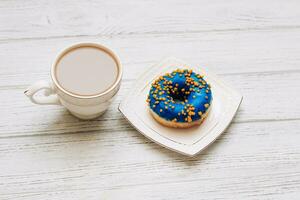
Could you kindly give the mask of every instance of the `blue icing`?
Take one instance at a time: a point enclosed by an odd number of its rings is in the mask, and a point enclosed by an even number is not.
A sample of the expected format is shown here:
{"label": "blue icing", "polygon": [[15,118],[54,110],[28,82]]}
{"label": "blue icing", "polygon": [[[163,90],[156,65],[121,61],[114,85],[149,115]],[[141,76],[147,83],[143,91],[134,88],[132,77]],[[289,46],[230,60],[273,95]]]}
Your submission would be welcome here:
{"label": "blue icing", "polygon": [[179,69],[172,72],[173,73],[168,73],[154,81],[149,92],[148,100],[150,108],[153,111],[161,117],[167,120],[171,121],[171,120],[179,122],[189,122],[199,120],[209,107],[212,99],[212,93],[210,87],[201,75],[195,73],[190,70],[181,70]]}

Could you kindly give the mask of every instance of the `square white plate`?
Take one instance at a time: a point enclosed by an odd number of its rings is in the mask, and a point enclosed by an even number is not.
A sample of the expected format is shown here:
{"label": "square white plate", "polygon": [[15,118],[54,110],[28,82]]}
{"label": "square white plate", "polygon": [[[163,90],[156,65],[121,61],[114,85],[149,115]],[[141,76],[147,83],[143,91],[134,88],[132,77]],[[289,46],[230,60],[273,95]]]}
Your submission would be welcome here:
{"label": "square white plate", "polygon": [[[192,66],[176,58],[168,58],[153,66],[139,78],[127,96],[120,104],[119,109],[131,124],[141,133],[155,142],[165,147],[185,155],[194,156],[213,142],[223,133],[230,123],[238,109],[242,99],[242,95],[230,87],[222,81],[215,75],[206,71],[200,67]],[[152,82],[159,76],[178,68],[188,68],[199,74],[204,75],[204,79],[211,85],[212,93],[213,98],[210,111],[201,125],[185,129],[179,129],[166,127],[160,124],[151,116],[146,100]]]}

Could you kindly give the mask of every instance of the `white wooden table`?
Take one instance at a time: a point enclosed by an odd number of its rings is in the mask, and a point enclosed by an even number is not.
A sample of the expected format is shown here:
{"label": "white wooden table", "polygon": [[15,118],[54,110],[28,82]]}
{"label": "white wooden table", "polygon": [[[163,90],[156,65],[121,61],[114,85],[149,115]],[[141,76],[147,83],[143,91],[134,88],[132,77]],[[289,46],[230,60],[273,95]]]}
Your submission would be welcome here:
{"label": "white wooden table", "polygon": [[[155,200],[166,199],[300,199],[300,0],[251,0],[247,1],[235,0],[224,1],[210,0],[172,0],[159,1],[147,0],[107,1],[85,0],[76,1],[66,0],[49,1],[33,0],[1,0],[0,5],[0,186],[0,199],[50,200],[67,199],[147,199]],[[193,159],[170,151],[150,141],[133,129],[117,110],[118,105],[138,76],[148,67],[167,56],[175,56],[191,63],[205,66],[233,85],[244,95],[244,100],[231,126],[214,144]],[[73,117],[63,108],[56,106],[35,106],[22,93],[29,84],[41,79],[50,80],[49,72],[50,66],[56,55],[61,49],[73,43],[82,41],[100,42],[113,48],[119,55],[125,68],[122,86],[117,98],[103,117],[93,121],[81,121]]]}

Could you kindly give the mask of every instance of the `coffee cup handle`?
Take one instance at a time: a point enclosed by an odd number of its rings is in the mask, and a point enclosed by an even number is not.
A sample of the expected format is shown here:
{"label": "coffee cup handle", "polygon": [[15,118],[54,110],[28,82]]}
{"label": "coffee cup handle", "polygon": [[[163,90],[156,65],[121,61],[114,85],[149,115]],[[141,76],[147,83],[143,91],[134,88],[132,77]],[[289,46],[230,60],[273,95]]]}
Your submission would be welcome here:
{"label": "coffee cup handle", "polygon": [[[58,96],[55,92],[53,85],[53,84],[47,81],[38,81],[25,90],[24,93],[33,103],[41,105],[59,105],[61,104]],[[42,96],[36,96],[35,94],[43,89],[44,91],[44,95]]]}

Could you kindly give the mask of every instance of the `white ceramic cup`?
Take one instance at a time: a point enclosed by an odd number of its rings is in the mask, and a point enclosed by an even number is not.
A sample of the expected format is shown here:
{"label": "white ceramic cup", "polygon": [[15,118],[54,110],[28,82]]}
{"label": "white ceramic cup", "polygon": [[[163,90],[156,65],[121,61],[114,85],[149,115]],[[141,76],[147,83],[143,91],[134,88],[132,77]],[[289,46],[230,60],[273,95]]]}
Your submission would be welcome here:
{"label": "white ceramic cup", "polygon": [[[61,105],[67,108],[72,114],[81,119],[92,119],[97,117],[104,113],[107,109],[111,102],[113,98],[119,90],[122,76],[122,67],[120,61],[118,57],[113,51],[106,47],[102,45],[93,43],[80,43],[67,48],[60,53],[57,57],[52,66],[51,71],[51,75],[52,81],[41,81],[37,82],[24,91],[25,95],[28,96],[31,101],[36,104],[45,105]],[[55,70],[59,60],[67,53],[72,50],[76,48],[80,48],[82,47],[89,47],[98,48],[103,51],[110,55],[116,63],[118,70],[117,78],[113,84],[103,92],[96,95],[91,95],[89,96],[85,95],[75,94],[63,88],[59,83],[56,76]],[[44,95],[34,95],[41,90],[44,90]]]}

